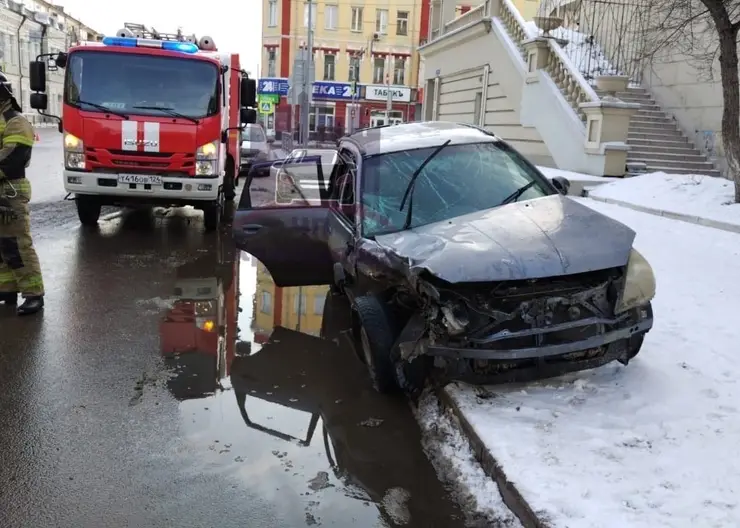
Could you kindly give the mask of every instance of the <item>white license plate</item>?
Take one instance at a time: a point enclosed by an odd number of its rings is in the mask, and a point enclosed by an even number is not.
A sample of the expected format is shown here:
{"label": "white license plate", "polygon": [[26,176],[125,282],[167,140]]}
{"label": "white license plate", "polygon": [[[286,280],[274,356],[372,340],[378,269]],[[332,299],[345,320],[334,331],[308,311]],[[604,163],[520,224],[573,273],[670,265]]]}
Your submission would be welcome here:
{"label": "white license plate", "polygon": [[143,175],[135,174],[119,174],[118,179],[119,183],[137,184],[162,185],[162,177],[160,176]]}

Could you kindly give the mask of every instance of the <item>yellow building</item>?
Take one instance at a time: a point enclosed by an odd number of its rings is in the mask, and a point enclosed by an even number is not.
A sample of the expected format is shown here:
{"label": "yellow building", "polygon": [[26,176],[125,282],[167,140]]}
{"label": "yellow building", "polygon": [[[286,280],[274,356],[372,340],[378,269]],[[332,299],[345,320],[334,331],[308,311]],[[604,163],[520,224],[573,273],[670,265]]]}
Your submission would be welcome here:
{"label": "yellow building", "polygon": [[[313,89],[314,105],[310,126],[313,132],[320,126],[344,128],[350,122],[356,127],[377,124],[388,117],[394,122],[413,120],[417,101],[418,69],[417,47],[428,31],[428,20],[422,8],[430,0],[375,0],[371,2],[359,2],[351,0],[319,0],[311,2],[316,85]],[[263,0],[263,32],[262,79],[284,80],[290,77],[293,62],[299,55],[299,49],[307,47],[309,2],[285,0]],[[287,85],[260,83],[260,95],[286,97]],[[389,87],[392,95],[393,107],[390,116],[385,115]],[[353,81],[359,84],[357,92],[353,96],[351,88]]]}
{"label": "yellow building", "polygon": [[269,273],[262,263],[257,262],[257,283],[254,306],[252,329],[255,335],[255,341],[259,343],[266,341],[274,326],[280,326],[318,336],[320,332],[326,294],[329,288],[325,286],[317,286],[286,288],[276,287]]}

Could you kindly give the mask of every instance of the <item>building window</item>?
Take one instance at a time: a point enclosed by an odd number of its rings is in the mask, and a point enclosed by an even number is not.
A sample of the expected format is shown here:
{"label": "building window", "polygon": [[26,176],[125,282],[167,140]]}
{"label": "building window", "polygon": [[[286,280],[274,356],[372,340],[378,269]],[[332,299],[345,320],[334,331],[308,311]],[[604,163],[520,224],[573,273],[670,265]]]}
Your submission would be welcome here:
{"label": "building window", "polygon": [[316,18],[317,14],[316,10],[317,4],[312,2],[313,3],[304,3],[304,27],[308,28],[309,10],[309,6],[311,10],[310,14],[312,22],[311,29],[316,29]]}
{"label": "building window", "polygon": [[309,115],[309,128],[311,132],[315,132],[320,128],[334,128],[335,124],[335,106],[330,106],[328,107],[311,107],[311,112]]}
{"label": "building window", "polygon": [[338,5],[326,5],[324,13],[325,21],[325,29],[330,30],[336,30],[338,22]]}
{"label": "building window", "polygon": [[359,82],[360,78],[360,56],[351,56],[349,60],[349,76],[348,78],[349,82]]}
{"label": "building window", "polygon": [[327,81],[335,81],[335,75],[336,55],[332,54],[324,54],[324,74],[323,78]]}
{"label": "building window", "polygon": [[405,81],[406,57],[396,57],[394,61],[394,76],[393,83],[396,85],[404,85]]}
{"label": "building window", "polygon": [[260,309],[261,313],[268,314],[272,312],[272,308],[271,304],[272,298],[271,292],[263,291],[261,297]]}
{"label": "building window", "polygon": [[408,36],[408,24],[409,12],[405,11],[397,11],[396,35],[401,36]]}
{"label": "building window", "polygon": [[267,23],[268,27],[277,27],[277,0],[269,0],[268,7],[268,19]]}
{"label": "building window", "polygon": [[382,9],[376,9],[376,18],[375,31],[380,34],[386,34],[388,27],[388,10]]}
{"label": "building window", "polygon": [[267,50],[267,63],[268,67],[267,76],[270,77],[276,77],[276,51],[273,47]]}
{"label": "building window", "polygon": [[373,84],[381,84],[385,83],[385,57],[375,57],[373,60]]}
{"label": "building window", "polygon": [[302,315],[306,315],[306,294],[294,294],[294,313]]}
{"label": "building window", "polygon": [[316,295],[314,298],[314,315],[323,315],[326,296],[324,295]]}
{"label": "building window", "polygon": [[363,22],[363,7],[352,7],[351,16],[351,31],[356,32],[362,32]]}

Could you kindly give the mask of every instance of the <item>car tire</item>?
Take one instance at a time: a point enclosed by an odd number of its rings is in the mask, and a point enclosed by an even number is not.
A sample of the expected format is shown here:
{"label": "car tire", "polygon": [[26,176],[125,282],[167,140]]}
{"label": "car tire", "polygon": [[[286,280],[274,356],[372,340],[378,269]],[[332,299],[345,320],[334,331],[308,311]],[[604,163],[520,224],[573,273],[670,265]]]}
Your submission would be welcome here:
{"label": "car tire", "polygon": [[364,358],[374,389],[381,394],[389,394],[398,391],[394,366],[391,357],[391,353],[396,337],[393,331],[388,311],[384,305],[376,296],[361,296],[354,300],[354,309],[359,320],[359,346]]}
{"label": "car tire", "polygon": [[97,226],[102,207],[101,202],[95,197],[80,195],[76,195],[75,200],[79,220],[82,225],[88,227]]}

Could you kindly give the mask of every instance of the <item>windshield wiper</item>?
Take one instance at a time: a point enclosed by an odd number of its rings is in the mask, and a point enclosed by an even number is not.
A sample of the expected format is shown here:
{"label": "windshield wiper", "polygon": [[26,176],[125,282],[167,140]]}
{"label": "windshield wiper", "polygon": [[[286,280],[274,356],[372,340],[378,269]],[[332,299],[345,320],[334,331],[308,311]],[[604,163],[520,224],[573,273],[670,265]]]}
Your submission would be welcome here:
{"label": "windshield wiper", "polygon": [[499,206],[508,204],[515,201],[520,197],[528,190],[538,182],[535,180],[533,180],[528,183],[515,191],[504,199],[499,205]]}
{"label": "windshield wiper", "polygon": [[77,106],[82,104],[87,105],[107,113],[113,114],[128,120],[131,118],[128,115],[120,111],[114,110],[107,107],[103,105],[82,100],[77,100],[76,102]]}
{"label": "windshield wiper", "polygon": [[406,218],[403,226],[403,230],[409,229],[412,219],[413,197],[413,192],[415,188],[415,182],[427,164],[445,147],[450,144],[451,140],[448,140],[436,148],[421,164],[412,175],[403,197],[399,210],[402,211],[408,198],[408,208]]}
{"label": "windshield wiper", "polygon": [[132,109],[153,110],[158,110],[169,114],[175,117],[188,120],[196,124],[200,122],[193,117],[182,114],[170,108],[154,106],[133,106]]}

